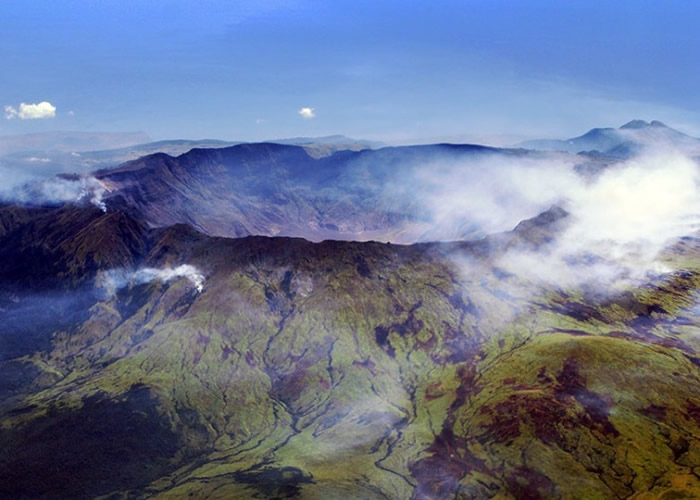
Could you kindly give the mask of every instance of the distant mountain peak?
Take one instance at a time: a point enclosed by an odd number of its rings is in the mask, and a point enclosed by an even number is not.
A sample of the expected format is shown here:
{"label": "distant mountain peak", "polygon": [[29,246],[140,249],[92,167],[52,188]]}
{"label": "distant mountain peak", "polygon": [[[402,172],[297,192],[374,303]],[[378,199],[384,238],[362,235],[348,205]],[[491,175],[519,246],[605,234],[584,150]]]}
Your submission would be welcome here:
{"label": "distant mountain peak", "polygon": [[649,122],[643,121],[645,120],[637,119],[630,121],[620,127],[620,129],[640,129],[650,127],[668,128],[663,122],[656,120]]}
{"label": "distant mountain peak", "polygon": [[639,129],[648,127],[650,124],[644,120],[636,119],[628,122],[621,126],[620,129]]}
{"label": "distant mountain peak", "polygon": [[536,149],[548,151],[567,151],[573,153],[596,151],[613,158],[627,158],[639,153],[648,146],[672,143],[693,155],[700,153],[700,140],[668,126],[664,123],[657,120],[647,121],[639,119],[634,119],[617,128],[594,128],[580,136],[562,140],[556,139],[545,139],[525,141],[517,146],[529,149]]}

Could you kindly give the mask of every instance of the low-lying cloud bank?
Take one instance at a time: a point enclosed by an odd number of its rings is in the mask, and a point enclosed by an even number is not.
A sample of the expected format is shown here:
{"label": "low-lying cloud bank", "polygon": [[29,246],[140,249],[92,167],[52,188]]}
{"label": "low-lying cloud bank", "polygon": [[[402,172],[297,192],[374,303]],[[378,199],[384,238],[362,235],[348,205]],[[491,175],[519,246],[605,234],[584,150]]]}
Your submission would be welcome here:
{"label": "low-lying cloud bank", "polygon": [[[496,261],[497,266],[531,282],[562,287],[595,284],[603,287],[621,283],[638,282],[671,271],[661,258],[662,251],[678,238],[692,234],[700,229],[700,168],[695,160],[675,151],[654,151],[607,167],[595,175],[581,175],[572,161],[491,160],[469,167],[445,163],[418,172],[416,184],[426,186],[423,191],[417,191],[417,198],[433,221],[437,234],[465,228],[465,220],[487,233],[512,229],[521,220],[533,217],[555,204],[569,212],[564,228],[552,234],[553,239],[536,250],[511,248]],[[473,269],[459,262],[467,275]]]}
{"label": "low-lying cloud bank", "polygon": [[511,230],[521,221],[535,216],[561,201],[572,186],[580,185],[585,180],[575,170],[578,159],[574,156],[555,153],[528,157],[512,157],[500,154],[487,155],[459,161],[438,158],[434,161],[420,166],[409,176],[399,179],[389,190],[391,195],[413,200],[416,212],[428,221],[432,229],[419,239],[424,240],[454,240]]}
{"label": "low-lying cloud bank", "polygon": [[[555,260],[561,261],[574,256],[576,264],[567,267],[581,270],[600,282],[608,282],[622,279],[636,281],[671,271],[659,258],[662,251],[678,238],[695,233],[700,227],[700,171],[696,162],[679,154],[659,152],[637,158],[603,172],[591,185],[572,186],[567,194],[566,207],[571,213],[571,224],[557,239],[550,251]],[[575,282],[587,276],[574,277]]]}
{"label": "low-lying cloud bank", "polygon": [[166,283],[174,279],[182,277],[188,279],[198,292],[203,292],[205,277],[195,266],[184,264],[173,268],[168,268],[160,269],[147,267],[136,270],[118,269],[114,269],[102,272],[98,275],[96,284],[100,288],[104,289],[109,295],[113,295],[118,290],[126,287],[158,281]]}

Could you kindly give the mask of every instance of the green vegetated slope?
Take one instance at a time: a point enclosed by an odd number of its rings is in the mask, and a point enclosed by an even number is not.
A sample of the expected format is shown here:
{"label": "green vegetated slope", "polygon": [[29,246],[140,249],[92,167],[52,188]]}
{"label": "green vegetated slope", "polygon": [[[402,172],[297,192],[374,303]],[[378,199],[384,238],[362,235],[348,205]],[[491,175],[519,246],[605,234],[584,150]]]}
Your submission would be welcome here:
{"label": "green vegetated slope", "polygon": [[[683,269],[653,284],[613,295],[541,289],[493,267],[494,256],[510,245],[537,245],[563,214],[550,213],[512,232],[475,243],[412,246],[257,237],[230,239],[206,237],[183,225],[148,231],[124,215],[66,207],[25,216],[13,208],[0,239],[3,261],[0,299],[4,314],[32,323],[35,310],[53,306],[62,322],[43,321],[40,333],[1,356],[0,497],[127,497],[294,498],[691,498],[700,492],[700,365],[696,290],[700,284],[699,245],[688,237],[669,252],[668,260]],[[128,285],[111,295],[92,286],[101,271],[116,267],[172,267],[185,263],[196,266],[207,278],[200,294],[186,278]],[[12,269],[22,264],[23,254],[55,263],[26,273],[31,290],[20,293]],[[54,228],[65,225],[64,238],[45,244],[30,234],[53,216]],[[96,235],[94,241],[66,222],[77,217]],[[78,298],[66,304],[50,302],[55,295]],[[101,252],[106,242],[115,250],[113,260]],[[9,244],[27,240],[25,249]]]}

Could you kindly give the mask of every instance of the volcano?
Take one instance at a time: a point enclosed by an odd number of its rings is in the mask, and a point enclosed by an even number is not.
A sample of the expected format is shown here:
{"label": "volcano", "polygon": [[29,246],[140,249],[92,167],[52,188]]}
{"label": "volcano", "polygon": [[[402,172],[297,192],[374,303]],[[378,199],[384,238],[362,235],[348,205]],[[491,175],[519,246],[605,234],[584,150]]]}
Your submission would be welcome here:
{"label": "volcano", "polygon": [[[387,197],[385,186],[440,157],[474,170],[482,161],[565,159],[575,174],[593,183],[600,172],[620,167],[613,157],[505,150],[469,145],[441,145],[338,152],[316,157],[300,146],[261,143],[192,151],[176,157],[159,152],[92,175],[105,186],[104,211],[85,200],[68,203],[3,204],[0,212],[0,496],[8,498],[416,498],[554,498],[691,497],[699,490],[700,378],[698,299],[700,240],[692,234],[672,241],[659,257],[668,270],[623,287],[604,289],[585,283],[577,287],[531,279],[504,266],[508,256],[536,255],[547,265],[551,249],[576,218],[565,207],[551,206],[503,231],[483,235],[467,221],[443,241],[430,241],[430,226],[410,200]],[[579,254],[572,268],[603,257]]]}

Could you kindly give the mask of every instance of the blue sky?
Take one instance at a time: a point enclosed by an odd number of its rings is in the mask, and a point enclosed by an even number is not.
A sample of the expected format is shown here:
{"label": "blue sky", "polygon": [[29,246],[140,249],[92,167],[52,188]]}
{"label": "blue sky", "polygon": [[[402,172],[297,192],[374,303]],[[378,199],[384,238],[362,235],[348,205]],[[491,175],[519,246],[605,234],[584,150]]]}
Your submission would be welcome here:
{"label": "blue sky", "polygon": [[[0,135],[55,130],[145,131],[155,138],[213,138],[245,140],[338,133],[391,142],[438,140],[469,140],[502,144],[522,138],[572,136],[595,126],[617,126],[633,118],[655,119],[700,136],[700,65],[696,63],[700,47],[700,2],[597,1],[342,1],[180,1],[158,0],[45,1],[27,0],[0,2],[0,106],[49,101],[56,109],[55,118],[1,120]],[[314,118],[301,117],[299,109],[313,107]]]}

